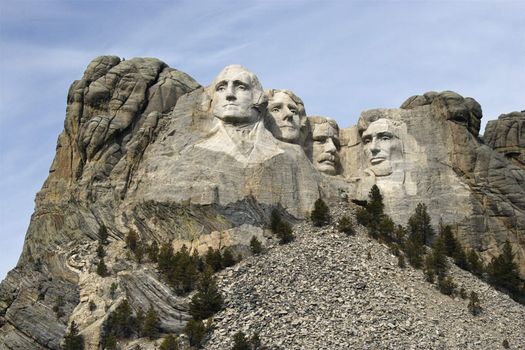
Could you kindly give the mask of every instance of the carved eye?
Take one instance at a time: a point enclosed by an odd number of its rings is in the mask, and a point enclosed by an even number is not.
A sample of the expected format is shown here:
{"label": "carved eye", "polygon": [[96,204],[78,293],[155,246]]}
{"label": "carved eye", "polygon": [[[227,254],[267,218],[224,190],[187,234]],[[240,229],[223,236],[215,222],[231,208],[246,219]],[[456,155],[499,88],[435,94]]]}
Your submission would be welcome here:
{"label": "carved eye", "polygon": [[280,110],[280,108],[278,107],[273,107],[271,110],[271,112],[279,112]]}
{"label": "carved eye", "polygon": [[368,139],[364,139],[363,142],[365,144],[369,144],[371,141],[371,139],[367,138]]}
{"label": "carved eye", "polygon": [[386,141],[391,139],[391,137],[389,136],[383,136],[381,139],[381,140]]}
{"label": "carved eye", "polygon": [[241,84],[236,87],[240,90],[247,90],[247,87],[245,85]]}
{"label": "carved eye", "polygon": [[226,86],[224,85],[220,85],[216,87],[216,91],[224,91],[226,88]]}
{"label": "carved eye", "polygon": [[291,113],[296,114],[298,113],[296,109],[292,108],[290,110]]}

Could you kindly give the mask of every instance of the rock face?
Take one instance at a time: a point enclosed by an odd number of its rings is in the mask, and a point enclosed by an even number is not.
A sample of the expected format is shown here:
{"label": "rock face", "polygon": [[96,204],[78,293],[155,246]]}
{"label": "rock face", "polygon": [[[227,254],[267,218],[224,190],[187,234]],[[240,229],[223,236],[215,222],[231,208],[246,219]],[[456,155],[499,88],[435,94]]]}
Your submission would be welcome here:
{"label": "rock face", "polygon": [[[69,322],[76,321],[90,349],[97,348],[109,313],[126,298],[135,312],[156,305],[163,332],[180,332],[188,319],[188,299],[175,296],[152,262],[135,263],[123,240],[133,230],[143,244],[171,242],[175,249],[184,245],[202,254],[209,247],[220,249],[231,247],[237,254],[249,255],[249,240],[254,236],[268,246],[275,240],[266,230],[272,210],[277,209],[290,223],[305,220],[319,197],[331,204],[365,199],[371,185],[378,184],[384,195],[388,213],[400,224],[404,224],[418,202],[426,203],[434,220],[456,225],[457,234],[465,245],[484,252],[485,260],[497,255],[505,239],[510,241],[525,275],[525,180],[524,169],[477,139],[482,108],[472,98],[464,98],[452,92],[433,93],[412,97],[401,108],[364,111],[357,126],[341,130],[331,118],[306,115],[303,102],[289,90],[264,90],[254,74],[239,65],[228,66],[205,88],[187,75],[154,58],[136,58],[122,62],[118,57],[104,56],[92,60],[81,79],[73,83],[68,94],[66,119],[48,179],[39,194],[18,265],[0,285],[0,343],[8,349],[58,349]],[[96,274],[98,232],[105,227],[109,236],[105,260],[110,276],[102,278]],[[511,132],[505,133],[505,143],[490,143],[496,150],[514,147]],[[500,135],[504,127],[489,127],[493,135]],[[486,140],[500,140],[504,136],[486,136]]]}
{"label": "rock face", "polygon": [[371,185],[377,184],[384,196],[387,211],[398,224],[405,224],[419,202],[426,204],[435,226],[440,222],[453,225],[459,238],[464,245],[483,252],[486,263],[499,254],[501,245],[507,240],[511,242],[522,273],[525,274],[525,172],[503,155],[493,150],[478,139],[477,132],[481,115],[479,105],[474,101],[451,92],[436,93],[432,92],[409,98],[400,109],[376,109],[363,112],[356,127],[344,132],[342,155],[345,172],[350,179],[356,183],[356,198],[365,199]]}
{"label": "rock face", "polygon": [[505,155],[505,157],[513,161],[517,165],[524,169],[525,169],[525,111],[502,114],[497,120],[488,121],[484,135],[484,141],[495,150]]}

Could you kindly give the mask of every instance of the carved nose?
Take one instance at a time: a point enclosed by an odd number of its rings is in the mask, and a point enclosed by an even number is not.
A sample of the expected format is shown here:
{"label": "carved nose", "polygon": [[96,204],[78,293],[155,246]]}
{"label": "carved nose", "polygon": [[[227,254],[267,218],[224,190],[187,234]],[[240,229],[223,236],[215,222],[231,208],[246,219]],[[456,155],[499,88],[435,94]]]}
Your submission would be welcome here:
{"label": "carved nose", "polygon": [[328,138],[325,145],[325,150],[330,153],[335,153],[336,149],[337,149],[332,139],[330,138]]}
{"label": "carved nose", "polygon": [[232,86],[228,86],[226,89],[226,98],[229,102],[230,101],[236,100],[236,96],[235,96],[233,87]]}

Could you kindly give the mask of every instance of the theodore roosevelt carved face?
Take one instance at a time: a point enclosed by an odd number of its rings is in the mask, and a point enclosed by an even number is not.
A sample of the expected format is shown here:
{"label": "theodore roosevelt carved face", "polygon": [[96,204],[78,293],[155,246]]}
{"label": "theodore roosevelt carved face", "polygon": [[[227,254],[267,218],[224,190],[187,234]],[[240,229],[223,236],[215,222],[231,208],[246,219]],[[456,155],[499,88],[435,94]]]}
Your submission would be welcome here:
{"label": "theodore roosevelt carved face", "polygon": [[386,176],[392,174],[393,162],[402,158],[402,145],[400,140],[396,134],[395,127],[391,121],[387,119],[379,119],[369,124],[367,129],[363,131],[362,135],[363,149],[370,169],[374,172],[376,176]]}
{"label": "theodore roosevelt carved face", "polygon": [[210,88],[210,95],[212,98],[212,102],[211,106],[213,115],[221,120],[225,123],[243,125],[248,125],[256,122],[260,119],[261,111],[260,103],[263,103],[264,95],[261,85],[256,76],[245,68],[239,65],[231,65],[224,68],[215,79]]}
{"label": "theodore roosevelt carved face", "polygon": [[319,171],[329,175],[335,175],[337,172],[337,168],[339,160],[338,154],[339,146],[339,129],[335,121],[331,119],[322,117],[310,117],[312,136],[312,161],[314,165]]}
{"label": "theodore roosevelt carved face", "polygon": [[301,130],[304,126],[306,121],[304,105],[301,99],[290,91],[286,90],[272,90],[267,90],[268,102],[268,113],[266,123],[268,128],[277,139],[289,143],[299,144],[301,140]]}

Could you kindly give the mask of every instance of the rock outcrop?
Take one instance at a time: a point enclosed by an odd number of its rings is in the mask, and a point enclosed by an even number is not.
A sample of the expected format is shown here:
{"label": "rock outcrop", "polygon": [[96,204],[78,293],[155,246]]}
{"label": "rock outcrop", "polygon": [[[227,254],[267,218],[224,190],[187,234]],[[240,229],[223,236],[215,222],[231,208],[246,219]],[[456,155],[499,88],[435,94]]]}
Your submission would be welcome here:
{"label": "rock outcrop", "polygon": [[[55,157],[48,177],[36,199],[36,205],[19,262],[0,285],[0,343],[7,349],[59,349],[69,322],[76,321],[90,349],[98,348],[109,314],[126,298],[135,312],[153,305],[159,310],[160,326],[164,332],[179,332],[189,318],[187,297],[177,297],[152,262],[136,263],[124,242],[124,237],[134,231],[142,244],[171,242],[174,249],[185,245],[196,252],[229,247],[237,254],[249,255],[249,240],[254,236],[270,247],[275,240],[266,228],[274,208],[291,223],[304,222],[319,197],[332,205],[365,199],[371,186],[376,183],[383,191],[387,211],[397,223],[404,224],[418,202],[426,203],[436,226],[439,220],[454,225],[463,244],[482,252],[486,261],[498,254],[502,243],[509,239],[525,276],[525,175],[520,156],[510,159],[496,151],[514,148],[514,129],[523,130],[520,114],[516,126],[489,126],[488,147],[478,137],[482,110],[477,102],[452,92],[430,93],[408,99],[401,108],[364,111],[357,126],[340,129],[332,118],[306,116],[303,101],[287,90],[264,90],[254,74],[238,65],[227,66],[207,88],[185,74],[154,58],[136,58],[124,61],[110,55],[92,60],[81,79],[72,84],[68,96],[64,131],[59,135]],[[105,229],[109,235],[105,261],[110,276],[102,277],[96,273],[98,232]],[[210,347],[223,343],[221,331]],[[313,241],[309,249],[332,243]],[[153,342],[143,341],[140,346],[153,349]],[[353,252],[362,241],[357,241],[348,252]],[[434,338],[428,344],[445,345]],[[408,345],[411,337],[396,345]],[[130,349],[139,343],[125,343]]]}
{"label": "rock outcrop", "polygon": [[492,120],[487,122],[483,139],[490,146],[497,151],[505,155],[505,157],[511,160],[523,169],[525,169],[525,111],[502,114],[497,120]]}

